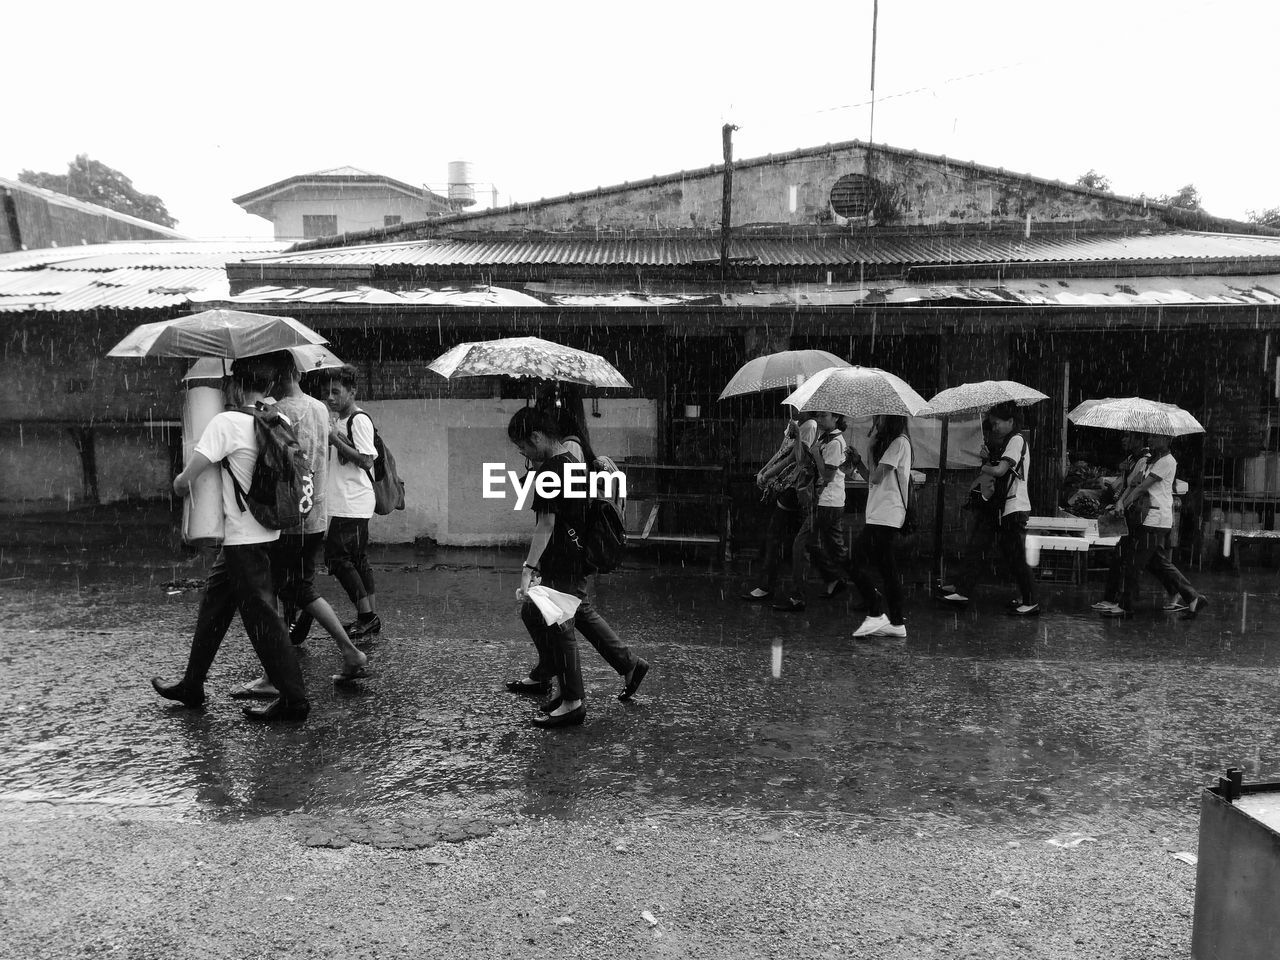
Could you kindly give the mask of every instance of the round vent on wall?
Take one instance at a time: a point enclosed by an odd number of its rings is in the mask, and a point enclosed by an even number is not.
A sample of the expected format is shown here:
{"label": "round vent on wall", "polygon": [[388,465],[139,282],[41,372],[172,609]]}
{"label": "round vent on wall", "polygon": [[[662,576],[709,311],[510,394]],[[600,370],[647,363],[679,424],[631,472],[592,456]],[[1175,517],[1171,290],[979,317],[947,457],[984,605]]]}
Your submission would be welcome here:
{"label": "round vent on wall", "polygon": [[835,213],[844,218],[859,218],[868,216],[874,207],[877,188],[877,182],[864,174],[848,174],[839,178],[832,188],[830,196],[831,206]]}

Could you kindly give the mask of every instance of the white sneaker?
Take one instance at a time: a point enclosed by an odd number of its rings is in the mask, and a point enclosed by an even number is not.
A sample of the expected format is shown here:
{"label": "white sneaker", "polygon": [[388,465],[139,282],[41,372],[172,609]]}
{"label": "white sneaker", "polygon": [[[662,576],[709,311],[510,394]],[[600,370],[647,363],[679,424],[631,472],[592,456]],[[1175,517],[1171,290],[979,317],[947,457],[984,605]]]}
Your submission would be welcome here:
{"label": "white sneaker", "polygon": [[1107,601],[1100,601],[1092,604],[1091,609],[1099,612],[1119,607],[1118,603]]}
{"label": "white sneaker", "polygon": [[895,625],[889,622],[889,624],[875,631],[875,636],[897,638],[906,638],[907,634],[905,625]]}
{"label": "white sneaker", "polygon": [[865,618],[863,622],[852,634],[853,637],[861,637],[874,635],[884,628],[891,626],[887,616],[882,615],[874,617],[870,616]]}
{"label": "white sneaker", "polygon": [[946,602],[955,604],[966,603],[970,600],[968,597],[957,592],[953,592],[942,596],[941,599]]}

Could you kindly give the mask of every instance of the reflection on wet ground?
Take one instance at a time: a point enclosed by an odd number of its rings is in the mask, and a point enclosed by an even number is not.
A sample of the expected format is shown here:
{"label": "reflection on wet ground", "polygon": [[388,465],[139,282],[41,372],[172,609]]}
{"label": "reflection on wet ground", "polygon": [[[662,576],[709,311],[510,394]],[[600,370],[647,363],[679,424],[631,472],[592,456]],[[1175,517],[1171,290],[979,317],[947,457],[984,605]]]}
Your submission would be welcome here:
{"label": "reflection on wet ground", "polygon": [[1198,789],[1229,764],[1242,765],[1249,780],[1275,771],[1274,710],[1280,678],[1280,596],[1272,571],[1194,578],[1216,605],[1195,622],[1156,612],[1128,622],[1100,621],[1086,609],[1095,596],[1089,587],[1047,588],[1045,616],[1033,621],[1003,617],[998,588],[961,615],[934,606],[919,586],[909,595],[909,639],[853,641],[848,634],[861,620],[846,598],[813,601],[807,614],[784,614],[737,600],[741,578],[652,565],[602,579],[596,592],[602,612],[654,666],[636,703],[616,701],[619,679],[584,645],[590,716],[585,727],[549,733],[528,726],[534,702],[502,691],[502,681],[524,672],[532,654],[513,602],[518,560],[502,569],[437,569],[385,557],[377,567],[386,633],[370,647],[376,677],[350,689],[335,689],[327,679],[339,662],[331,643],[313,633],[303,660],[315,707],[307,723],[263,728],[246,723],[227,691],[256,672],[247,640],[233,628],[214,668],[208,709],[198,714],[169,706],[150,691],[148,676],[181,672],[199,591],[165,589],[164,582],[202,574],[198,564],[68,566],[21,570],[22,579],[0,583],[5,685],[0,690],[0,800],[127,804],[222,816],[287,811],[526,813],[562,817],[707,812],[725,817],[796,816],[851,825],[917,817],[979,822],[1193,809]]}

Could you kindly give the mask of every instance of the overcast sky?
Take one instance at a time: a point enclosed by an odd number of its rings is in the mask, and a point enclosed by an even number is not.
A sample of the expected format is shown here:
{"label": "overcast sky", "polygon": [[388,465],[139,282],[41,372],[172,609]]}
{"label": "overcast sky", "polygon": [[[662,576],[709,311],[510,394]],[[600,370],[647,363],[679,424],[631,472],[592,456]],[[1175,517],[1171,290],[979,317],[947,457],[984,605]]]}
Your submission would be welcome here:
{"label": "overcast sky", "polygon": [[[160,195],[184,232],[196,236],[270,236],[270,224],[235,207],[230,198],[288,176],[347,164],[443,190],[449,160],[469,159],[483,191],[495,183],[501,202],[523,201],[720,162],[720,125],[736,122],[735,156],[742,158],[868,136],[872,0],[749,2],[498,3],[276,2],[193,4],[64,0],[56,5],[12,4],[3,17],[6,93],[0,149],[0,175],[15,178],[22,168],[60,172],[81,151],[127,173],[141,191]],[[1111,178],[1115,192],[1161,194],[1194,182],[1211,214],[1242,219],[1248,209],[1280,206],[1276,104],[1280,89],[1280,2],[1257,0],[1076,0],[1070,3],[987,0],[880,0],[875,141],[1071,182],[1091,167]]]}

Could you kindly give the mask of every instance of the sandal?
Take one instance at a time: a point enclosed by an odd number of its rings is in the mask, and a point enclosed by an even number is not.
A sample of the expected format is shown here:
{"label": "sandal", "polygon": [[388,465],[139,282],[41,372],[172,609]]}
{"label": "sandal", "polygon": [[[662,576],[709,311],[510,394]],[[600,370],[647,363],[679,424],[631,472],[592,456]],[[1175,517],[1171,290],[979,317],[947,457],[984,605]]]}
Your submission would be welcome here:
{"label": "sandal", "polygon": [[280,696],[279,691],[264,678],[244,683],[232,689],[229,695],[232,699],[262,699],[273,700]]}
{"label": "sandal", "polygon": [[370,677],[370,674],[367,665],[344,665],[342,672],[337,674],[332,675],[331,680],[335,683],[349,682]]}

